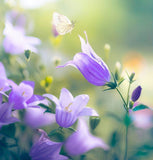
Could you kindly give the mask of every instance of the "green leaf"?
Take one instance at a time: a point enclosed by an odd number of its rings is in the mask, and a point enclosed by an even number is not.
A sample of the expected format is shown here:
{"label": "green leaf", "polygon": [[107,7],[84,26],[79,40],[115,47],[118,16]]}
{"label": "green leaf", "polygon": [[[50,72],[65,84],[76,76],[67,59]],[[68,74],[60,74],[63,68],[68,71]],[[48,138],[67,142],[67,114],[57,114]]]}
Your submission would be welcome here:
{"label": "green leaf", "polygon": [[141,104],[133,108],[133,111],[136,111],[146,109],[150,109],[148,106]]}
{"label": "green leaf", "polygon": [[2,129],[0,130],[0,134],[1,133],[8,137],[13,138],[15,137],[16,128],[14,123],[12,124],[10,124],[2,127]]}

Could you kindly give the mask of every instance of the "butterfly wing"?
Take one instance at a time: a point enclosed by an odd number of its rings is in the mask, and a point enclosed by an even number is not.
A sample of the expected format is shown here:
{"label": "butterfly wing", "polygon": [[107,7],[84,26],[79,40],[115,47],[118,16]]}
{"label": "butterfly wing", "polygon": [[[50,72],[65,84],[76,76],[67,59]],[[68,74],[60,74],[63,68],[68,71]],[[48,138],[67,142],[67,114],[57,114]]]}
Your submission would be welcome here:
{"label": "butterfly wing", "polygon": [[67,17],[56,12],[54,12],[53,15],[53,24],[55,27],[57,31],[60,35],[65,35],[67,33],[71,32],[74,26],[72,23]]}

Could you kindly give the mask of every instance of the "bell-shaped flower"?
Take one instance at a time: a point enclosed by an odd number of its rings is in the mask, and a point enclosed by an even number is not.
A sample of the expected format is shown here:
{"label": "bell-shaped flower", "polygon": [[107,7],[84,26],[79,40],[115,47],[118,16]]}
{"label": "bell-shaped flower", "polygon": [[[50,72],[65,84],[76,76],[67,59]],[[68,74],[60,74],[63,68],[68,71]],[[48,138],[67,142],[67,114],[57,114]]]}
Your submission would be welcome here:
{"label": "bell-shaped flower", "polygon": [[37,105],[44,99],[43,97],[38,95],[34,95],[34,87],[35,83],[32,81],[24,81],[20,83],[18,87],[18,85],[14,85],[11,92],[10,91],[9,98],[9,103],[11,103],[12,104],[14,109],[23,109],[29,107],[38,107]]}
{"label": "bell-shaped flower", "polygon": [[2,100],[1,98],[0,107],[0,128],[4,125],[9,125],[7,124],[13,123],[19,121],[18,119],[12,116],[12,105],[8,103],[2,103],[1,104]]}
{"label": "bell-shaped flower", "polygon": [[35,143],[32,147],[30,151],[30,156],[32,160],[66,160],[69,159],[65,156],[59,154],[60,151],[63,144],[64,143],[56,142],[51,141],[47,135],[47,133],[42,130],[38,130],[42,132],[42,134],[38,141],[36,142]]}
{"label": "bell-shaped flower", "polygon": [[59,99],[54,96],[50,94],[45,94],[44,97],[46,97],[53,101],[56,105],[56,122],[62,127],[67,128],[73,125],[79,116],[98,116],[97,112],[94,110],[88,107],[84,107],[87,105],[89,98],[89,96],[84,94],[85,95],[79,95],[74,98],[73,98],[72,94],[66,89],[64,87],[61,91]]}
{"label": "bell-shaped flower", "polygon": [[75,132],[71,135],[70,136],[66,141],[65,144],[66,151],[67,151],[69,155],[80,155],[85,153],[86,152],[87,152],[92,149],[97,148],[103,148],[104,150],[108,150],[109,148],[109,146],[101,139],[90,134],[88,127],[86,123],[83,119],[79,119],[77,131]]}
{"label": "bell-shaped flower", "polygon": [[96,54],[90,45],[88,41],[86,33],[85,32],[87,43],[81,36],[80,39],[81,43],[82,51],[81,53],[77,53],[74,57],[72,61],[68,61],[65,65],[61,66],[58,66],[58,68],[63,67],[70,65],[78,69],[87,80],[89,82],[94,85],[98,86],[102,86],[106,84],[106,83],[110,81],[110,73],[108,68],[104,61]]}
{"label": "bell-shaped flower", "polygon": [[24,53],[25,50],[30,50],[34,52],[37,52],[37,48],[36,50],[35,45],[39,45],[40,44],[40,40],[38,38],[34,37],[27,36],[25,35],[25,31],[22,27],[18,26],[14,26],[8,21],[7,20],[5,24],[5,28],[3,32],[3,33],[5,37],[3,43],[4,48],[6,53],[15,54],[20,54]]}
{"label": "bell-shaped flower", "polygon": [[55,118],[55,114],[51,113],[44,112],[46,111],[46,109],[39,107],[41,108],[33,108],[29,107],[31,108],[27,108],[25,113],[24,122],[29,126],[33,128],[38,128],[43,126],[50,125],[56,122]]}

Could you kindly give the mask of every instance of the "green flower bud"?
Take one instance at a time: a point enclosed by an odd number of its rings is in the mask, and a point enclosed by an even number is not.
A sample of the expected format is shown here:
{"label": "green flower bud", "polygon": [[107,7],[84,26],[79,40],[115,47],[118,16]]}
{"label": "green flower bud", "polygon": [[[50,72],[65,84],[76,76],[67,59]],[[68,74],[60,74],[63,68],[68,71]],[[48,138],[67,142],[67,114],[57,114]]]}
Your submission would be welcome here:
{"label": "green flower bud", "polygon": [[90,126],[93,131],[96,127],[97,127],[100,122],[100,118],[96,116],[91,116],[90,119]]}

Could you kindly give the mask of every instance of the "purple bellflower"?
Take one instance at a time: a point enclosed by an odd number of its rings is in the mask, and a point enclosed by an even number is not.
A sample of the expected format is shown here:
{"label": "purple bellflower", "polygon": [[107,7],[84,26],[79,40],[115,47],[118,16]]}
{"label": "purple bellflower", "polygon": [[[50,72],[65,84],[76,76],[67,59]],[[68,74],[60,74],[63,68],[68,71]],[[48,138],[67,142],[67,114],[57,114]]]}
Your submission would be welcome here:
{"label": "purple bellflower", "polygon": [[90,45],[87,38],[86,32],[85,32],[87,43],[85,41],[81,36],[80,39],[81,43],[82,51],[81,53],[77,53],[74,57],[72,61],[68,61],[65,65],[61,66],[56,67],[58,68],[63,67],[70,65],[78,69],[83,75],[87,80],[89,82],[94,85],[98,86],[102,86],[106,83],[110,81],[110,73],[108,68],[104,61],[96,54]]}
{"label": "purple bellflower", "polygon": [[5,28],[3,32],[3,33],[5,37],[3,43],[4,48],[6,53],[15,54],[20,54],[24,53],[24,51],[28,49],[29,50],[34,51],[32,52],[37,52],[37,49],[33,46],[41,44],[40,43],[40,40],[38,38],[34,37],[27,36],[25,35],[25,31],[22,27],[18,26],[14,26],[8,21],[7,20],[5,24]]}
{"label": "purple bellflower", "polygon": [[10,91],[9,98],[9,103],[11,103],[12,104],[14,109],[23,109],[29,107],[39,107],[38,104],[41,103],[41,102],[44,98],[43,97],[38,95],[34,95],[34,87],[35,83],[32,81],[24,81],[20,83],[18,87],[18,85],[14,85],[11,92]]}
{"label": "purple bellflower", "polygon": [[46,109],[39,107],[41,108],[27,108],[26,111],[24,119],[24,122],[29,126],[33,128],[37,128],[47,125],[52,124],[56,122],[55,118],[55,114],[49,113],[46,112],[45,114]]}
{"label": "purple bellflower", "polygon": [[100,148],[98,147],[105,149],[103,150],[108,150],[109,148],[109,146],[99,138],[94,136],[90,134],[88,127],[86,123],[83,119],[79,119],[77,131],[75,132],[69,137],[65,143],[65,147],[67,152],[68,152],[69,155],[79,155],[84,154],[84,153],[89,151],[90,150],[96,148]]}
{"label": "purple bellflower", "polygon": [[13,24],[14,24],[21,27],[25,27],[26,23],[26,16],[21,12],[17,10],[12,10],[7,12],[5,18],[6,16],[6,20]]}
{"label": "purple bellflower", "polygon": [[56,122],[62,127],[67,128],[73,125],[79,116],[98,116],[97,112],[94,110],[88,107],[84,107],[87,105],[89,98],[89,96],[84,94],[85,95],[82,95],[76,96],[74,99],[72,95],[67,89],[63,88],[61,91],[60,96],[60,98],[58,99],[54,96],[50,94],[45,94],[44,97],[46,97],[53,101],[56,105]]}
{"label": "purple bellflower", "polygon": [[64,156],[59,154],[62,144],[63,143],[57,142],[55,142],[51,141],[47,135],[47,133],[42,130],[39,129],[42,133],[41,137],[39,139],[32,147],[30,151],[30,156],[32,159],[33,160],[67,160],[68,158]]}
{"label": "purple bellflower", "polygon": [[0,106],[0,128],[4,125],[9,125],[7,124],[13,123],[19,121],[17,118],[13,117],[12,116],[12,105],[8,103],[3,103],[2,105],[2,98],[0,98],[1,99]]}

